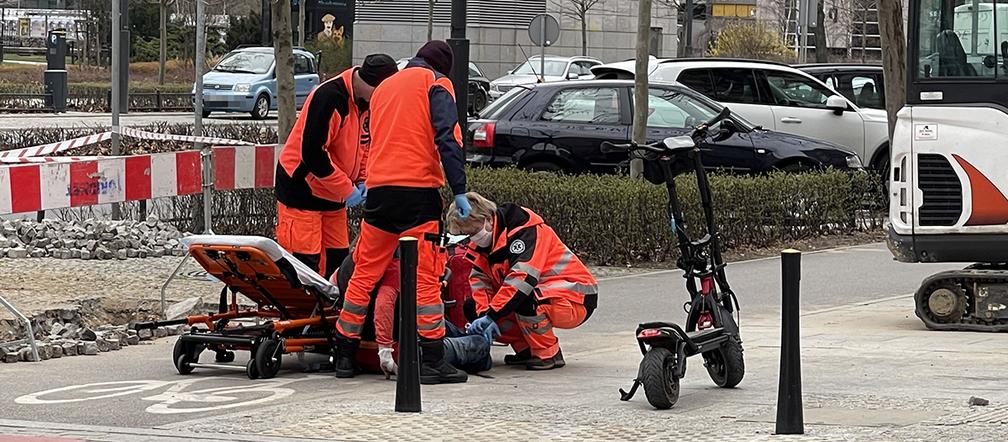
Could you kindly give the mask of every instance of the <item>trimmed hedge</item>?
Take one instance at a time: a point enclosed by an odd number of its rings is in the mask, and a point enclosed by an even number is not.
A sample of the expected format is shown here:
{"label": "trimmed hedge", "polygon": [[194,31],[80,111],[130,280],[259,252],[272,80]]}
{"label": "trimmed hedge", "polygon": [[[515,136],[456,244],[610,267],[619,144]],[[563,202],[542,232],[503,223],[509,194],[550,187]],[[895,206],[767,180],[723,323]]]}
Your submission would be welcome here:
{"label": "trimmed hedge", "polygon": [[[625,177],[589,175],[566,176],[509,169],[470,168],[468,172],[470,188],[498,202],[514,202],[537,212],[579,256],[595,264],[610,265],[667,261],[678,256],[666,213],[667,196],[663,187]],[[874,229],[881,227],[882,193],[876,177],[866,173],[847,174],[836,170],[801,174],[778,173],[759,176],[716,175],[711,177],[717,219],[724,249],[763,247],[826,235]],[[272,189],[217,192],[214,199],[214,231],[224,233],[272,236],[276,213]],[[202,204],[199,195],[159,202],[157,214],[183,230],[202,231]],[[694,178],[686,174],[677,180],[689,231],[696,236],[704,226]],[[355,210],[350,213],[351,230],[356,233],[360,213]]]}

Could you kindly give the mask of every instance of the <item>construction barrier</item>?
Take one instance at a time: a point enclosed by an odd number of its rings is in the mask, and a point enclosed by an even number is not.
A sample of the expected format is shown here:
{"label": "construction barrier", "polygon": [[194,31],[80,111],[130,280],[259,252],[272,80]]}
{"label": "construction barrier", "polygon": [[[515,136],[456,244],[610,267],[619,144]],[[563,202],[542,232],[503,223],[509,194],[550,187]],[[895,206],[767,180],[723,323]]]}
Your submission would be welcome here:
{"label": "construction barrier", "polygon": [[[54,157],[45,155],[64,152],[73,148],[104,141],[106,133],[86,137],[0,153],[1,159],[9,164],[0,165],[0,214],[20,213],[62,208],[67,208],[195,194],[201,192],[204,182],[200,151],[196,150],[128,156],[104,157]],[[244,142],[217,138],[158,134],[123,128],[121,133],[144,138],[200,143],[209,142],[225,142],[230,145],[211,148],[214,190],[265,188],[273,186],[279,146],[274,145],[256,146]]]}

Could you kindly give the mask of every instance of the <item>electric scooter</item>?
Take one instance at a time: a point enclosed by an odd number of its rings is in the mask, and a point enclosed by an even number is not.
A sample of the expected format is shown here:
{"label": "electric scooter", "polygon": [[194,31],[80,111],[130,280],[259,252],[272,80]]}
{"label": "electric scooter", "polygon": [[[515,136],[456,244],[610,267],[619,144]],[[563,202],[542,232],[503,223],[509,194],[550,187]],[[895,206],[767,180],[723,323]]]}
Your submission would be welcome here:
{"label": "electric scooter", "polygon": [[[696,127],[690,136],[671,137],[656,143],[643,145],[602,143],[603,152],[628,152],[631,158],[640,158],[660,168],[668,193],[668,209],[680,254],[676,265],[683,270],[690,301],[683,305],[687,315],[685,330],[676,324],[664,322],[641,323],[634,333],[643,356],[636,379],[629,391],[620,390],[622,401],[629,401],[643,385],[648,402],[657,409],[669,409],[678,401],[680,379],[686,374],[686,358],[701,354],[709,375],[717,386],[730,389],[740,383],[744,375],[744,363],[738,325],[732,314],[738,310],[738,302],[726,279],[708,177],[702,161],[700,145],[705,141],[709,128],[730,116],[730,110],[726,108],[711,120]],[[695,173],[704,215],[706,234],[698,240],[692,240],[688,235],[676,188],[675,176],[687,172]]]}

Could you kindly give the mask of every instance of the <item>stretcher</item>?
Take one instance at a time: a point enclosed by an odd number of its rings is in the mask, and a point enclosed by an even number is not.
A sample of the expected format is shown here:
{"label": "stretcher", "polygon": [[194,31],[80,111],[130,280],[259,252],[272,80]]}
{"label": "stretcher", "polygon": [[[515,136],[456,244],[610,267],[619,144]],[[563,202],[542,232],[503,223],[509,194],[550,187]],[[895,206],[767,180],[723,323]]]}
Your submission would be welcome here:
{"label": "stretcher", "polygon": [[[194,368],[207,367],[242,368],[231,364],[235,359],[235,351],[249,351],[250,357],[244,369],[250,379],[275,377],[280,368],[283,355],[298,352],[314,352],[330,355],[334,347],[333,326],[339,315],[339,290],[315,271],[302,263],[271,239],[255,236],[211,235],[197,235],[182,239],[190,255],[213,277],[224,283],[217,312],[178,319],[135,324],[136,329],[186,324],[191,330],[180,336],[174,347],[172,359],[179,374],[190,374]],[[199,363],[199,356],[205,350],[215,351],[215,364]],[[239,305],[239,293],[253,303]]]}

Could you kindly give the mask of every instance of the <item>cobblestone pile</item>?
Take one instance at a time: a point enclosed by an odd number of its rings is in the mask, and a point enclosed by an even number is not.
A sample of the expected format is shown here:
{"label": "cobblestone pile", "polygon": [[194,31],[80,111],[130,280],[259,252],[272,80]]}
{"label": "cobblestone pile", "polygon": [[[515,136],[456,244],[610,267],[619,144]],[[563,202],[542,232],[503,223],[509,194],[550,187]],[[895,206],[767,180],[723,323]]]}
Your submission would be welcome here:
{"label": "cobblestone pile", "polygon": [[185,250],[179,240],[186,235],[170,224],[159,221],[156,216],[151,215],[146,221],[112,221],[89,219],[82,221],[67,221],[46,219],[41,222],[30,220],[5,220],[0,223],[0,258],[32,258],[51,257],[61,259],[101,259],[154,258],[164,256],[184,256]]}
{"label": "cobblestone pile", "polygon": [[[57,322],[52,324],[48,335],[42,339],[37,340],[38,359],[43,360],[82,355],[91,356],[106,352],[115,351],[131,345],[138,345],[143,341],[179,334],[187,331],[187,326],[176,326],[139,330],[128,329],[126,325],[117,326],[107,325],[93,329],[79,326],[73,323],[63,324]],[[24,340],[0,344],[0,363],[37,362],[29,342]]]}

